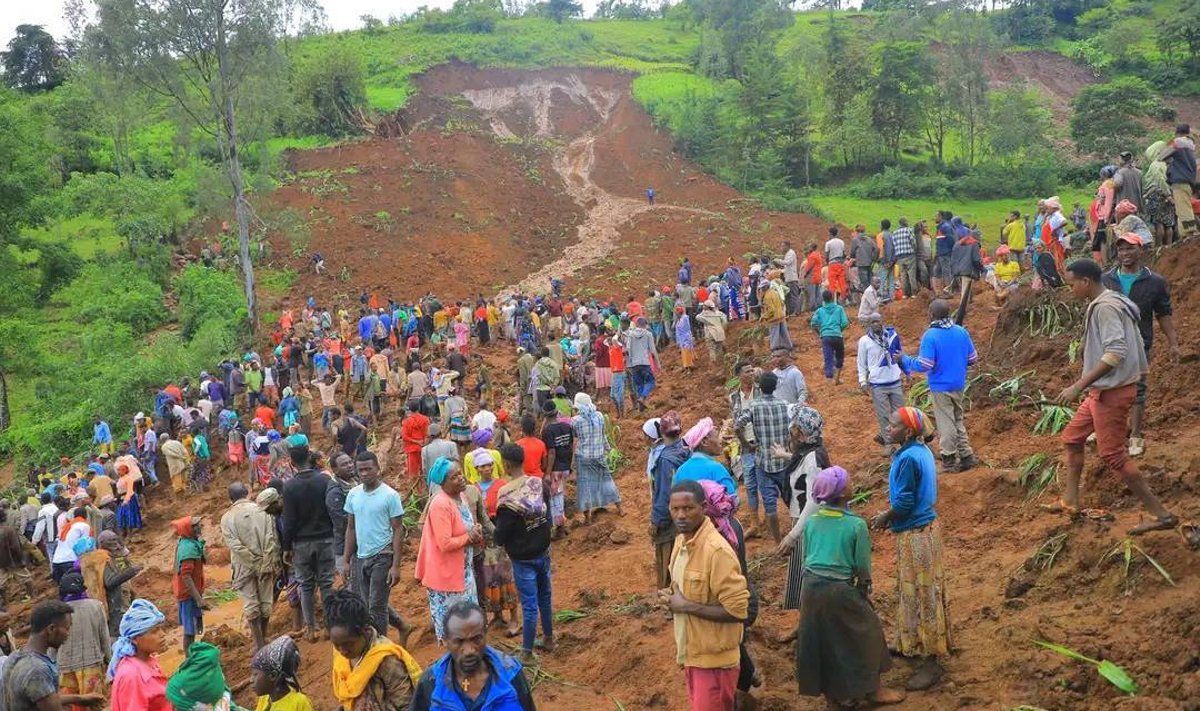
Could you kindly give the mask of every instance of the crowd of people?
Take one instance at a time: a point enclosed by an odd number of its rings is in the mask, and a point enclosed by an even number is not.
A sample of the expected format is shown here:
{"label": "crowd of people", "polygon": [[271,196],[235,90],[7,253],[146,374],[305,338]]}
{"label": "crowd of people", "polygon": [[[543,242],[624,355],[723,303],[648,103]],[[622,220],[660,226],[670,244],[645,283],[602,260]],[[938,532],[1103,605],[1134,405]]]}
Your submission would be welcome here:
{"label": "crowd of people", "polygon": [[[1127,157],[1105,176],[1084,256],[1069,261],[1071,224],[1057,198],[1040,201],[1034,219],[1013,211],[991,256],[977,227],[944,211],[933,222],[885,219],[873,237],[859,224],[846,242],[837,227],[799,253],[786,241],[778,255],[727,261],[723,272],[699,279],[683,258],[674,284],[613,300],[565,296],[557,278],[545,292],[447,302],[431,294],[407,303],[363,292],[356,307],[307,303],[281,315],[263,355],[253,350],[158,389],[149,409],[116,428],[97,415],[87,456],[30,470],[25,502],[0,512],[0,594],[18,585],[30,597],[38,565],[54,580],[60,599],[34,607],[26,646],[1,638],[0,702],[7,711],[102,705],[125,711],[231,704],[218,649],[205,641],[207,539],[224,543],[253,647],[252,684],[259,710],[307,711],[312,705],[299,686],[300,640],[332,642],[332,692],[346,709],[533,709],[533,695],[522,668],[555,648],[552,551],[579,515],[582,525],[626,512],[616,480],[615,422],[635,415],[645,436],[656,600],[668,612],[692,710],[738,709],[762,678],[744,641],[760,604],[747,567],[746,540],[765,536],[788,561],[782,606],[800,611],[793,639],[798,691],[838,704],[899,702],[905,693],[880,685],[893,660],[871,597],[870,527],[891,531],[897,541],[893,650],[916,663],[905,687],[921,691],[939,683],[952,645],[944,549],[937,509],[938,476],[979,466],[966,423],[968,372],[980,357],[948,298],[969,299],[973,281],[987,278],[1001,302],[1022,285],[1069,291],[1087,304],[1080,379],[1057,397],[1066,406],[1083,399],[1062,437],[1067,471],[1061,498],[1046,510],[1101,521],[1112,513],[1082,506],[1078,486],[1090,434],[1103,460],[1139,498],[1152,517],[1129,532],[1138,535],[1178,524],[1140,475],[1147,372],[1156,319],[1173,358],[1179,350],[1166,280],[1145,266],[1154,226],[1165,229],[1162,186]],[[867,520],[850,510],[853,477],[828,452],[825,426],[794,355],[805,324],[822,351],[824,378],[840,385],[846,363],[847,306],[855,306],[864,333],[851,350],[859,387],[867,395],[882,456],[889,458],[888,509]],[[701,339],[711,362],[726,368],[726,331],[737,321],[760,323],[772,356],[762,364],[737,353],[727,410],[691,422],[652,401],[668,352],[678,349],[677,377],[690,378]],[[208,491],[218,470],[226,474],[229,507],[212,526],[197,514],[171,520],[174,610],[129,593],[148,500]],[[424,671],[406,647],[420,625],[392,608],[390,592],[401,583],[425,588],[431,633],[447,653]],[[886,303],[932,290],[928,327],[911,353],[885,315]],[[168,680],[157,662],[168,614],[181,627],[185,662]],[[1146,156],[1165,165],[1169,186],[1191,139],[1182,133]],[[512,392],[493,379],[491,360],[509,348],[516,352]],[[905,386],[925,376],[933,414],[905,405]],[[487,644],[493,626],[520,642],[513,656]],[[291,630],[271,640],[271,611],[286,603]],[[1172,204],[1184,239],[1196,230],[1178,198]],[[408,529],[420,528],[414,566],[404,567]]]}

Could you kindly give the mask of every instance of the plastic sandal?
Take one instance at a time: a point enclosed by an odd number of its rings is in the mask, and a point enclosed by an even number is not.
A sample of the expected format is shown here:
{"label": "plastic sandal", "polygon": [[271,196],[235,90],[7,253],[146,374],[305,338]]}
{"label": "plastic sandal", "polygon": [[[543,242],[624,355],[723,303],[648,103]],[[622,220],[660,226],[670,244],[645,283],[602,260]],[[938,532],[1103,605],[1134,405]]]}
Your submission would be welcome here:
{"label": "plastic sandal", "polygon": [[1145,521],[1130,529],[1127,533],[1131,536],[1135,536],[1142,535],[1149,532],[1174,529],[1179,525],[1179,520],[1177,516],[1173,515],[1168,516]]}

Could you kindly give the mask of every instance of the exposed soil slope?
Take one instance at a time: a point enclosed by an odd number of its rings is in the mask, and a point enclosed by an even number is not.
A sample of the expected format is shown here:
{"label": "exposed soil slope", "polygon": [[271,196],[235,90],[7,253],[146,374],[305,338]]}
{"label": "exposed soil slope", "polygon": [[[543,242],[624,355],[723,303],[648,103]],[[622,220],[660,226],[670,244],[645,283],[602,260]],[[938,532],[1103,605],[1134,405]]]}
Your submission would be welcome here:
{"label": "exposed soil slope", "polygon": [[[628,76],[595,71],[483,71],[457,65],[434,69],[421,80],[423,94],[405,118],[414,129],[406,138],[294,154],[297,182],[277,192],[279,203],[326,221],[313,228],[313,247],[326,253],[333,275],[317,279],[300,256],[292,262],[304,274],[286,298],[293,305],[310,295],[341,305],[366,288],[407,300],[428,290],[456,298],[508,288],[543,288],[549,275],[566,278],[568,292],[618,298],[673,281],[679,259],[689,255],[700,275],[717,272],[729,257],[775,249],[788,236],[801,244],[823,235],[825,225],[807,216],[765,212],[679,158],[628,95]],[[946,538],[955,647],[946,681],[928,693],[913,694],[899,709],[1006,709],[1026,703],[1049,709],[1200,709],[1200,580],[1196,556],[1172,532],[1150,535],[1138,543],[1168,569],[1178,587],[1169,585],[1144,561],[1135,561],[1126,581],[1117,560],[1102,560],[1138,518],[1139,507],[1113,476],[1089,458],[1088,503],[1111,507],[1119,521],[1111,526],[1077,525],[1040,514],[1017,482],[1016,466],[1033,452],[1060,455],[1056,439],[1031,434],[1037,415],[1032,409],[1010,409],[987,393],[1000,380],[1036,367],[1025,388],[1056,394],[1078,366],[1067,363],[1067,334],[1048,340],[1027,335],[1019,303],[1002,313],[984,293],[973,307],[967,321],[983,357],[967,423],[985,468],[941,477],[939,508]],[[587,617],[558,625],[559,651],[545,657],[536,688],[540,709],[683,709],[687,702],[669,625],[651,606],[653,551],[644,533],[649,505],[639,418],[622,419],[618,443],[626,458],[617,478],[629,513],[625,518],[601,515],[592,528],[577,528],[553,549],[555,608],[579,610]],[[1173,281],[1185,362],[1172,369],[1156,351],[1151,386],[1147,472],[1171,509],[1192,519],[1200,518],[1200,419],[1194,407],[1200,324],[1189,307],[1200,295],[1200,246],[1190,245],[1164,253],[1159,265]],[[825,417],[830,454],[853,473],[855,486],[872,493],[863,514],[884,508],[887,465],[869,439],[874,429],[869,402],[849,378],[839,387],[821,379],[820,348],[800,317],[790,324],[814,401]],[[785,563],[769,556],[771,544],[752,540],[749,551],[763,603],[759,622],[750,632],[750,649],[766,676],[760,707],[776,711],[824,709],[823,701],[798,698],[791,680],[792,650],[776,641],[795,623],[795,613],[780,611]],[[650,406],[657,412],[676,407],[688,424],[703,416],[724,417],[727,368],[699,354],[699,369],[685,376],[672,350]],[[179,509],[160,498],[150,505],[149,529],[134,546],[139,556],[152,552],[151,569],[134,583],[139,594],[170,604],[165,523]],[[1127,700],[1088,668],[1035,648],[1033,639],[1047,639],[1126,666],[1143,689],[1143,696]],[[249,652],[233,602],[215,612],[231,685],[247,680]],[[319,709],[335,708],[328,682],[330,646],[304,642],[301,680]],[[873,532],[877,608],[887,625],[893,617],[894,538]],[[899,302],[887,311],[911,352],[925,327],[927,299]],[[513,393],[513,354],[507,346],[480,348],[502,393]],[[760,330],[738,324],[730,331],[729,350],[762,363],[766,346]],[[406,581],[395,588],[391,601],[408,619],[426,624],[425,592]],[[192,503],[208,520],[210,541],[232,472],[223,471],[210,494]],[[1052,567],[1025,566],[1044,540],[1061,532],[1067,537]],[[413,653],[426,664],[439,654],[429,630],[414,638]],[[396,220],[391,232],[356,222],[383,209]],[[653,184],[660,196],[654,209],[645,204],[642,191]],[[394,417],[376,432],[387,448]],[[847,334],[849,352],[862,331],[855,324]],[[903,680],[908,666],[899,661],[891,681]],[[271,633],[287,628],[282,607]],[[281,237],[275,253],[288,253]],[[492,643],[509,644],[498,632]]]}

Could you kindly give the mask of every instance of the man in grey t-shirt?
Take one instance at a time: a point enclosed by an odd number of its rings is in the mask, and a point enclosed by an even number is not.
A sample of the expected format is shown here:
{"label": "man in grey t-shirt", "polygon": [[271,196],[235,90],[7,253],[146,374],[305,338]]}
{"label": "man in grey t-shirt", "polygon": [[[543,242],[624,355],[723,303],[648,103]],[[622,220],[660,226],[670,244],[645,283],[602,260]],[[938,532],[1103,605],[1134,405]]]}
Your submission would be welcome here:
{"label": "man in grey t-shirt", "polygon": [[72,609],[67,603],[55,600],[36,605],[31,614],[31,635],[26,645],[5,660],[0,678],[0,711],[52,711],[64,709],[70,705],[93,707],[104,705],[108,700],[101,694],[78,694],[60,695],[57,667],[49,655],[50,651],[65,643],[70,634]]}

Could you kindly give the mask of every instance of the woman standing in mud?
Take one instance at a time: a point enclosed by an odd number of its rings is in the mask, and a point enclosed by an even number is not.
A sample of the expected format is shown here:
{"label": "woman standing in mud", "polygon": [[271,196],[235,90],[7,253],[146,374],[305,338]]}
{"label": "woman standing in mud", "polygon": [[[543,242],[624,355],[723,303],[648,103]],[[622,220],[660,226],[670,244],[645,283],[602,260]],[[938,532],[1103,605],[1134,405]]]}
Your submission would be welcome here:
{"label": "woman standing in mud", "polygon": [[906,684],[907,690],[925,690],[935,685],[945,673],[937,658],[949,654],[950,640],[948,598],[940,524],[934,507],[937,493],[936,464],[932,453],[925,444],[925,438],[933,433],[927,416],[918,408],[902,407],[891,416],[888,429],[889,441],[901,444],[894,454],[889,474],[890,508],[872,519],[872,527],[879,529],[887,527],[897,535],[897,604],[895,649],[903,656],[920,660],[919,667]]}

